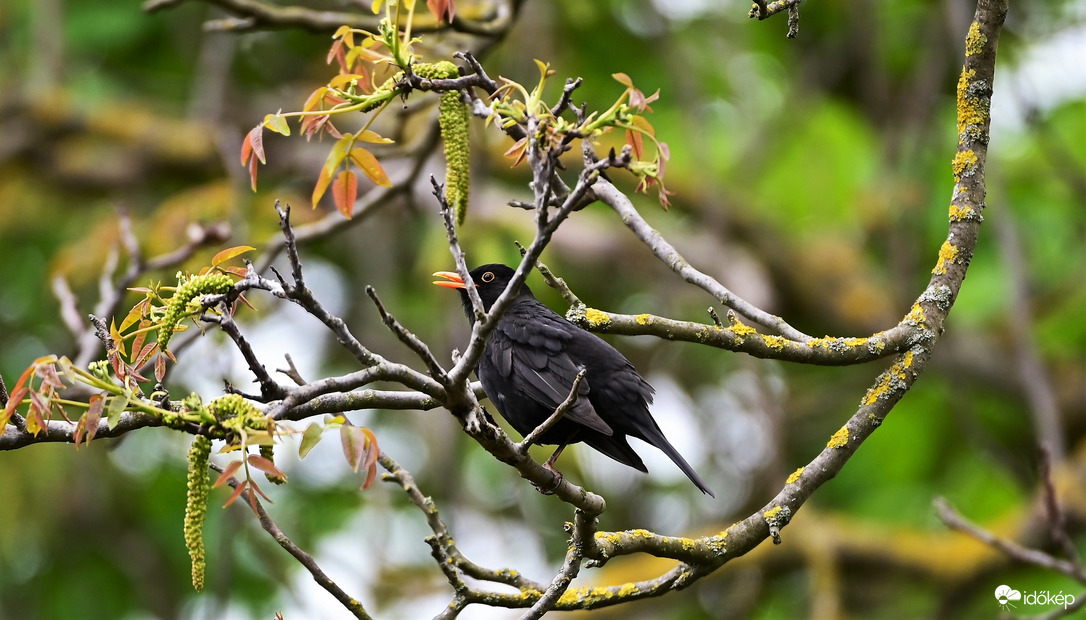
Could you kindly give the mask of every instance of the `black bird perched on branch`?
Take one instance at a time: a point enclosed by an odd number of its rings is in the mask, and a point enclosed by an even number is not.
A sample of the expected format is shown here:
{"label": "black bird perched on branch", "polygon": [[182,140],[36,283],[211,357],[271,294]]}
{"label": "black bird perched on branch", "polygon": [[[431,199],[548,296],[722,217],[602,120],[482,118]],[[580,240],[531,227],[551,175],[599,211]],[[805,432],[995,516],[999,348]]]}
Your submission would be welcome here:
{"label": "black bird perched on branch", "polygon": [[[690,465],[668,441],[648,410],[655,391],[624,356],[605,341],[571,323],[539,302],[525,283],[489,337],[486,348],[477,368],[477,374],[487,394],[502,415],[519,434],[527,436],[549,418],[569,395],[579,373],[584,370],[576,401],[558,421],[538,437],[536,443],[555,444],[559,447],[545,465],[554,472],[553,464],[567,444],[583,442],[619,462],[644,472],[648,469],[627,441],[627,436],[639,438],[661,449],[704,494],[714,495]],[[502,264],[488,264],[470,271],[486,312],[490,309],[514,276],[514,270]],[[470,321],[475,322],[474,314],[464,280],[455,272],[438,272],[433,275],[446,279],[433,284],[460,290],[462,302]]]}

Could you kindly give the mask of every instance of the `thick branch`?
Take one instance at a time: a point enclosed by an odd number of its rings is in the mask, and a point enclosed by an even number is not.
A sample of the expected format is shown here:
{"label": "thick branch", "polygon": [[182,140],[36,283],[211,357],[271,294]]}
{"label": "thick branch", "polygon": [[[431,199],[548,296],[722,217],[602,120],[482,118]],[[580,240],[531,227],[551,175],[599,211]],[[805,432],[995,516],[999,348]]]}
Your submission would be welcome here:
{"label": "thick branch", "polygon": [[[222,30],[236,32],[273,29],[299,29],[314,32],[333,32],[343,25],[376,33],[383,15],[375,15],[369,11],[347,12],[313,9],[303,6],[281,5],[259,0],[202,0],[207,3],[217,6],[232,17],[225,19],[212,20],[204,24],[206,30]],[[524,0],[511,0],[498,7],[492,14],[493,18],[487,21],[468,21],[457,15],[451,24],[440,23],[429,13],[421,11],[416,16],[412,31],[418,34],[449,29],[480,36],[495,37],[503,35],[512,24]],[[180,4],[182,0],[146,0],[142,6],[145,11],[152,12]]]}

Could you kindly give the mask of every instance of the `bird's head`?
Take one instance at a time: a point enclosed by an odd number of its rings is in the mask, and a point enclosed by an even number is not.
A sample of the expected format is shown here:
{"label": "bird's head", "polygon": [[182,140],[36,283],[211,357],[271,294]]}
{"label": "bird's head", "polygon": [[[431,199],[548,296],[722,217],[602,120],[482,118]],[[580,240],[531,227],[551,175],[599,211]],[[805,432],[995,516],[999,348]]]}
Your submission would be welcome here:
{"label": "bird's head", "polygon": [[[502,264],[488,264],[476,268],[470,271],[471,278],[478,290],[485,311],[489,311],[495,302],[505,289],[514,276],[515,272],[512,268]],[[459,289],[464,306],[469,318],[473,316],[469,298],[466,289],[466,284],[456,272],[440,271],[432,275],[446,279],[432,282],[436,285],[454,289]],[[526,285],[522,285],[520,294],[531,296],[531,292]]]}

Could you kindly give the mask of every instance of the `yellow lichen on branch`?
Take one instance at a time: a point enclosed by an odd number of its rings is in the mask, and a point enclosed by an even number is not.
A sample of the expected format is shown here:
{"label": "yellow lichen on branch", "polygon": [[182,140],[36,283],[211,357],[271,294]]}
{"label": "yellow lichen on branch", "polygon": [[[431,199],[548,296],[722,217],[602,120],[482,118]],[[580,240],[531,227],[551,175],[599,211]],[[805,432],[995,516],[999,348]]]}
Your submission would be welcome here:
{"label": "yellow lichen on branch", "polygon": [[963,143],[965,136],[971,135],[970,128],[981,125],[987,121],[989,113],[989,103],[988,98],[977,95],[972,87],[976,84],[975,79],[976,71],[963,67],[957,86],[957,125],[959,136],[959,144]]}
{"label": "yellow lichen on branch", "polygon": [[936,266],[932,269],[932,273],[936,275],[943,275],[947,273],[948,265],[954,262],[958,255],[959,251],[958,247],[954,245],[948,240],[942,245]]}
{"label": "yellow lichen on branch", "polygon": [[988,38],[980,31],[980,26],[978,22],[974,21],[970,26],[966,40],[966,56],[972,56],[981,53]]}
{"label": "yellow lichen on branch", "polygon": [[849,431],[847,427],[841,427],[831,438],[826,446],[832,449],[837,449],[845,447],[847,445],[849,438]]}
{"label": "yellow lichen on branch", "polygon": [[875,386],[868,390],[862,402],[864,406],[872,405],[880,398],[885,397],[895,391],[905,389],[908,376],[905,371],[912,366],[915,357],[912,351],[907,351],[898,362],[893,365],[882,374]]}
{"label": "yellow lichen on branch", "polygon": [[605,312],[592,308],[586,308],[584,314],[585,319],[590,327],[596,328],[608,325],[611,323],[611,317]]}

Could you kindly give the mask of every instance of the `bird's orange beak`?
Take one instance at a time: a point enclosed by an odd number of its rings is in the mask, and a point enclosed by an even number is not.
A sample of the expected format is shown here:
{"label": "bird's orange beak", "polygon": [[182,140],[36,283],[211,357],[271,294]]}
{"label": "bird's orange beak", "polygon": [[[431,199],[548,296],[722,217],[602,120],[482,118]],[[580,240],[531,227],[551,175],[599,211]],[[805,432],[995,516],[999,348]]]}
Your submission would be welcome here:
{"label": "bird's orange beak", "polygon": [[439,281],[435,280],[433,284],[444,287],[454,289],[465,289],[466,286],[459,274],[455,272],[443,271],[432,273],[432,276],[446,278],[448,281],[443,280]]}

